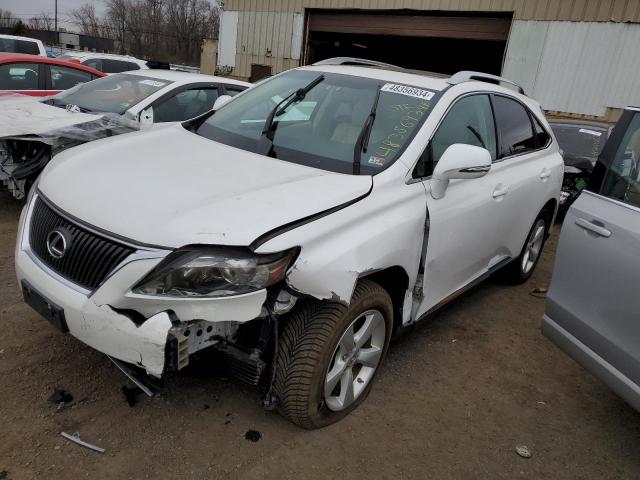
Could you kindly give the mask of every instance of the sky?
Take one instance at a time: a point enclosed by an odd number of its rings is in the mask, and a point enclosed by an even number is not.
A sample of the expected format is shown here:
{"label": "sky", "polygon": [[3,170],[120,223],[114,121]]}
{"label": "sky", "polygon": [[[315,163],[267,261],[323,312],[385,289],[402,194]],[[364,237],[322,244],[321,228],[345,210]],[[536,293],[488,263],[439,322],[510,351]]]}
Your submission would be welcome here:
{"label": "sky", "polygon": [[[17,18],[28,20],[29,17],[36,16],[41,13],[47,13],[53,17],[54,11],[55,0],[1,0],[0,7],[6,10],[10,10]],[[104,12],[104,3],[100,0],[58,0],[58,11],[59,25],[70,30],[74,30],[74,25],[66,23],[64,19],[69,17],[68,12],[79,7],[86,3],[93,3],[99,16]]]}

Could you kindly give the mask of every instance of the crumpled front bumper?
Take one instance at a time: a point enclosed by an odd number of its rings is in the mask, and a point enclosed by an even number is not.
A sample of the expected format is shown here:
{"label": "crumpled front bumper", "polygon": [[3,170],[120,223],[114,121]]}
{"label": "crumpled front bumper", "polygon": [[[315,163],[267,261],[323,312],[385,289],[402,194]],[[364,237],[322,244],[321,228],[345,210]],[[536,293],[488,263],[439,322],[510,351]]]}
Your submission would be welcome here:
{"label": "crumpled front bumper", "polygon": [[[32,200],[22,213],[15,255],[16,272],[19,282],[26,280],[31,287],[50,302],[62,308],[70,334],[95,349],[117,359],[139,366],[152,376],[160,377],[167,368],[168,355],[167,344],[174,346],[176,337],[182,350],[181,354],[186,355],[217,342],[220,337],[235,331],[232,326],[261,317],[266,297],[266,290],[243,295],[213,299],[163,298],[131,294],[131,287],[157,265],[168,252],[136,252],[118,267],[96,291],[89,292],[73,284],[46,266],[31,250],[28,243],[28,227]],[[143,317],[142,322],[125,313],[134,310]]]}

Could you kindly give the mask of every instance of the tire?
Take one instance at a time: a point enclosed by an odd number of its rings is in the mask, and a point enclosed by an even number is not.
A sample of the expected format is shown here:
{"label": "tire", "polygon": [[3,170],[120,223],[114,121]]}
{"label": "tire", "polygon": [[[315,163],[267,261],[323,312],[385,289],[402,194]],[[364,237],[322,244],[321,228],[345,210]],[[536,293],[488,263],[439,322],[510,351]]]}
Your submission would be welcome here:
{"label": "tire", "polygon": [[[387,292],[377,284],[365,279],[358,282],[350,306],[334,302],[308,302],[292,313],[283,327],[278,347],[274,388],[281,414],[295,424],[306,429],[317,429],[337,422],[356,408],[367,396],[388,349],[393,323],[392,302]],[[366,336],[357,334],[368,330],[362,326],[366,323],[371,326],[371,338],[358,347],[356,341]],[[339,379],[328,396],[324,393],[338,376]],[[345,345],[354,347],[351,353],[345,353]],[[370,366],[358,363],[366,358]],[[349,327],[353,327],[355,335],[351,335]],[[372,362],[375,354],[378,362]],[[349,396],[349,384],[353,395]],[[331,372],[331,383],[327,378]],[[340,404],[340,394],[344,401]],[[349,368],[353,376],[349,377]],[[343,385],[347,386],[343,393]]]}
{"label": "tire", "polygon": [[[550,226],[550,216],[546,210],[543,210],[535,220],[528,234],[524,245],[519,256],[505,267],[503,277],[508,282],[515,285],[524,283],[530,278],[541,256]],[[541,235],[538,241],[537,235]]]}

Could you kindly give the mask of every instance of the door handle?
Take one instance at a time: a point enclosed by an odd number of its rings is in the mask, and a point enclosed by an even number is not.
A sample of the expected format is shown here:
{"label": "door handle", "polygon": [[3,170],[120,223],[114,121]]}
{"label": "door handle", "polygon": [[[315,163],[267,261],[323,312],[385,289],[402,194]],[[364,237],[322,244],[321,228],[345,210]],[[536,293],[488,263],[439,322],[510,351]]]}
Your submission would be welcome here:
{"label": "door handle", "polygon": [[498,184],[495,188],[492,194],[493,198],[496,199],[504,196],[508,193],[509,189],[509,186],[507,185],[502,184]]}
{"label": "door handle", "polygon": [[543,168],[539,176],[540,179],[544,180],[550,177],[551,175],[551,170],[547,168]]}
{"label": "door handle", "polygon": [[608,238],[611,236],[611,231],[605,228],[604,227],[588,221],[582,218],[577,218],[575,224],[584,229],[603,237]]}

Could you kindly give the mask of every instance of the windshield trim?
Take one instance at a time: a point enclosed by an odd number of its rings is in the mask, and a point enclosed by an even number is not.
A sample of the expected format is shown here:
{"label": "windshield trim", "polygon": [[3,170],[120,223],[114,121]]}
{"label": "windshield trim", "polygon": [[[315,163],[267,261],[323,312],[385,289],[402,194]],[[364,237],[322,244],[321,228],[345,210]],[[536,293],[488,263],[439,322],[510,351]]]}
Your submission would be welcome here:
{"label": "windshield trim", "polygon": [[[391,83],[402,86],[429,91],[435,94],[431,97],[429,108],[420,123],[407,137],[393,160],[380,167],[372,167],[361,163],[361,173],[353,174],[353,162],[347,162],[306,152],[288,149],[282,146],[274,145],[273,150],[276,154],[280,151],[295,152],[290,158],[275,157],[275,159],[335,173],[342,173],[351,175],[361,175],[374,176],[386,170],[399,161],[406,150],[413,142],[418,133],[424,125],[427,119],[447,89],[438,90],[401,82],[396,82],[391,79],[381,79],[369,77],[362,77],[346,74],[316,70],[300,69],[295,69],[291,71],[299,71],[324,74],[328,79],[333,76],[339,77],[360,78],[377,83],[379,87],[387,83]],[[210,141],[241,150],[248,153],[266,156],[254,150],[214,139],[200,133],[202,127],[206,125],[224,135],[241,137],[245,141],[255,142],[255,140],[205,123],[216,112],[207,112],[207,117],[196,123],[182,124],[186,129],[197,135]],[[339,164],[338,168],[326,168],[328,162]],[[266,84],[284,74],[279,74],[264,82]],[[316,164],[312,159],[318,159]],[[320,166],[321,161],[324,165]]]}

